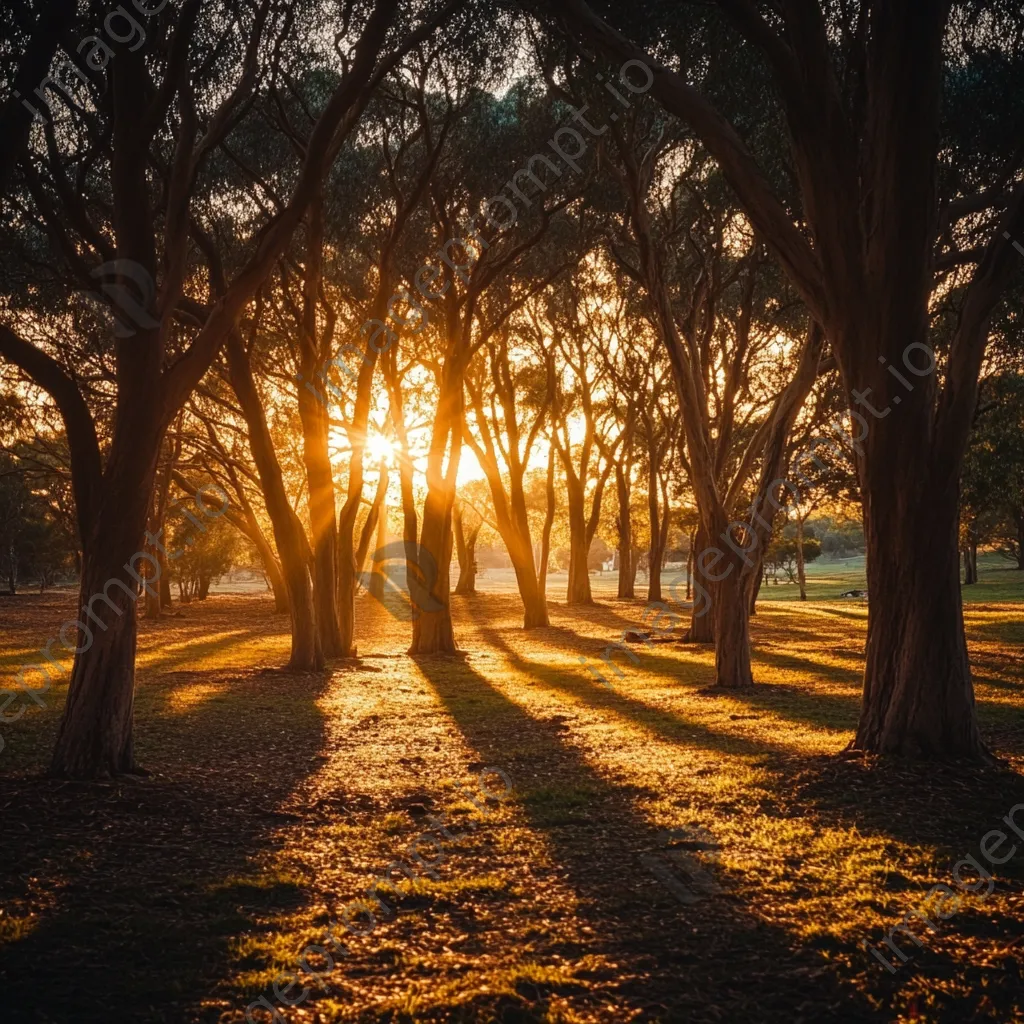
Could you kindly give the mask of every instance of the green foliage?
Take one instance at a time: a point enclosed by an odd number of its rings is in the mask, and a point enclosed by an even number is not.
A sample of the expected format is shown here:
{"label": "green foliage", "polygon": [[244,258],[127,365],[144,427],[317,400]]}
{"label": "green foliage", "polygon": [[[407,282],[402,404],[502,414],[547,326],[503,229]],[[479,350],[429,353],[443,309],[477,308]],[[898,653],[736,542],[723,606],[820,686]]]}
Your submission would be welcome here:
{"label": "green foliage", "polygon": [[75,541],[56,514],[45,490],[33,486],[33,482],[20,460],[3,452],[0,456],[0,575],[9,593],[15,593],[19,583],[31,580],[37,581],[41,589],[74,568]]}
{"label": "green foliage", "polygon": [[[168,562],[169,576],[178,582],[182,603],[206,599],[210,584],[229,569],[240,552],[241,545],[237,532],[224,519],[208,519],[196,510],[191,502],[170,510],[168,518],[175,521],[170,532],[171,542],[166,545],[169,553],[180,551],[181,555]],[[187,511],[202,525],[198,526],[185,516]]]}
{"label": "green foliage", "polygon": [[1024,374],[1006,373],[987,379],[982,390],[982,398],[969,449],[962,482],[962,518],[965,528],[973,531],[976,542],[994,544],[1006,556],[1024,565],[1024,413]]}
{"label": "green foliage", "polygon": [[[795,538],[787,538],[783,530],[783,536],[775,538],[765,551],[764,566],[777,579],[781,571],[790,581],[795,582],[797,577],[797,543]],[[805,533],[802,548],[805,563],[813,562],[822,555],[822,543],[808,529]]]}

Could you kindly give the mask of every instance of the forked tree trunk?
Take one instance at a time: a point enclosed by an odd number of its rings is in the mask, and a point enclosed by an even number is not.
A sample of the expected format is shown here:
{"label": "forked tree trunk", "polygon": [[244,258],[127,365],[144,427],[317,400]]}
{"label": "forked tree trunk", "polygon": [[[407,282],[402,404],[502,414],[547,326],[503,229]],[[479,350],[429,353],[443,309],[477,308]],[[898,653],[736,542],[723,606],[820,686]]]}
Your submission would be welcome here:
{"label": "forked tree trunk", "polygon": [[475,550],[480,524],[466,532],[461,507],[457,504],[453,510],[453,523],[459,570],[459,574],[455,590],[455,595],[470,596],[476,594],[475,587],[476,567]]}

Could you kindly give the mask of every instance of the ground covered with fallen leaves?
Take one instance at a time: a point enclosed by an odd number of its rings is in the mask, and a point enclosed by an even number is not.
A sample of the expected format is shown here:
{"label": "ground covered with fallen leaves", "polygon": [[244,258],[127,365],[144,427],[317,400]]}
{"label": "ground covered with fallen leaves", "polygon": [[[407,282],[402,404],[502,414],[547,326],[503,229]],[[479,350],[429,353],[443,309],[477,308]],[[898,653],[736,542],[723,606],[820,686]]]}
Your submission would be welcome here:
{"label": "ground covered with fallen leaves", "polygon": [[[927,766],[840,756],[856,722],[867,610],[844,602],[762,603],[753,624],[757,688],[728,694],[711,690],[713,651],[675,644],[634,645],[608,668],[600,653],[640,620],[643,602],[608,602],[580,611],[553,604],[551,628],[523,633],[514,595],[454,598],[461,658],[406,657],[410,624],[366,598],[359,599],[359,660],[334,663],[324,675],[286,674],[287,623],[265,598],[217,596],[141,628],[136,721],[138,757],[152,775],[95,784],[58,783],[44,775],[66,689],[57,685],[23,718],[0,731],[0,1020],[39,1022],[191,1022],[241,1024],[251,1003],[264,997],[287,1022],[627,1022],[1008,1021],[1024,1019],[1024,845],[934,931],[919,926],[920,946],[898,934],[905,964],[882,944],[886,934],[937,882],[951,885],[955,868],[1024,796],[1024,617],[1018,604],[971,604],[966,613],[983,732],[999,764]],[[0,602],[6,684],[73,612],[73,594],[57,593]],[[882,949],[899,968],[891,974],[862,944]],[[309,992],[291,1009],[274,996],[274,979],[287,999]],[[397,886],[366,890],[387,871]],[[250,1021],[270,1021],[271,1013],[253,1008]]]}

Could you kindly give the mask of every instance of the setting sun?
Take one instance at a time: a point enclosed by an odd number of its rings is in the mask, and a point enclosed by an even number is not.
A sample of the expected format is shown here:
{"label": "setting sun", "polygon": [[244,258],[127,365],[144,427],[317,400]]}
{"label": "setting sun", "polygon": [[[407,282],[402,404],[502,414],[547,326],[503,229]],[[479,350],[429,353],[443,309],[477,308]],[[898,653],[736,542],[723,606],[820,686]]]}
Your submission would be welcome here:
{"label": "setting sun", "polygon": [[382,435],[377,434],[370,437],[367,442],[366,451],[369,458],[375,462],[383,461],[390,466],[394,455],[394,446],[388,438]]}

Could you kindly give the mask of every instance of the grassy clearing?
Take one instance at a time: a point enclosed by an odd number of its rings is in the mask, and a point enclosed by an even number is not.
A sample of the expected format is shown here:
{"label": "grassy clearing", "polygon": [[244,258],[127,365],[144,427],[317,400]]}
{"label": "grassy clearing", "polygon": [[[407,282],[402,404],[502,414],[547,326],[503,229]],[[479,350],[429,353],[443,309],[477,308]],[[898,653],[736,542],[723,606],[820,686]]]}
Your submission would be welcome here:
{"label": "grassy clearing", "polygon": [[[360,658],[319,677],[274,672],[286,655],[285,623],[263,599],[220,597],[142,630],[137,715],[139,758],[155,772],[149,779],[75,787],[40,779],[64,694],[55,686],[46,708],[0,728],[8,746],[0,755],[0,974],[6,1020],[239,1022],[245,1007],[296,961],[387,866],[403,858],[438,814],[446,827],[435,875],[377,889],[386,906],[369,935],[344,935],[348,953],[321,981],[304,974],[309,998],[283,1015],[290,1021],[806,1021],[1021,1020],[1020,944],[1024,851],[999,868],[989,897],[973,896],[919,948],[906,939],[909,962],[890,975],[860,945],[875,943],[969,852],[1024,795],[1024,697],[1020,663],[1021,606],[1000,601],[970,605],[966,614],[983,733],[1005,762],[997,768],[929,767],[838,758],[856,722],[867,608],[857,603],[764,601],[753,623],[756,689],[729,695],[710,692],[713,651],[671,644],[637,652],[605,688],[588,669],[604,646],[639,618],[643,602],[610,602],[576,613],[555,605],[551,628],[524,635],[512,596],[455,599],[463,657],[410,659],[403,654],[408,627],[368,604],[360,607]],[[72,609],[66,594],[2,605],[10,652],[37,649]],[[499,766],[515,784],[510,800],[486,800],[476,779],[484,766]],[[697,892],[702,878],[714,886],[688,905],[663,880],[665,873]],[[61,970],[42,972],[58,950]]]}

